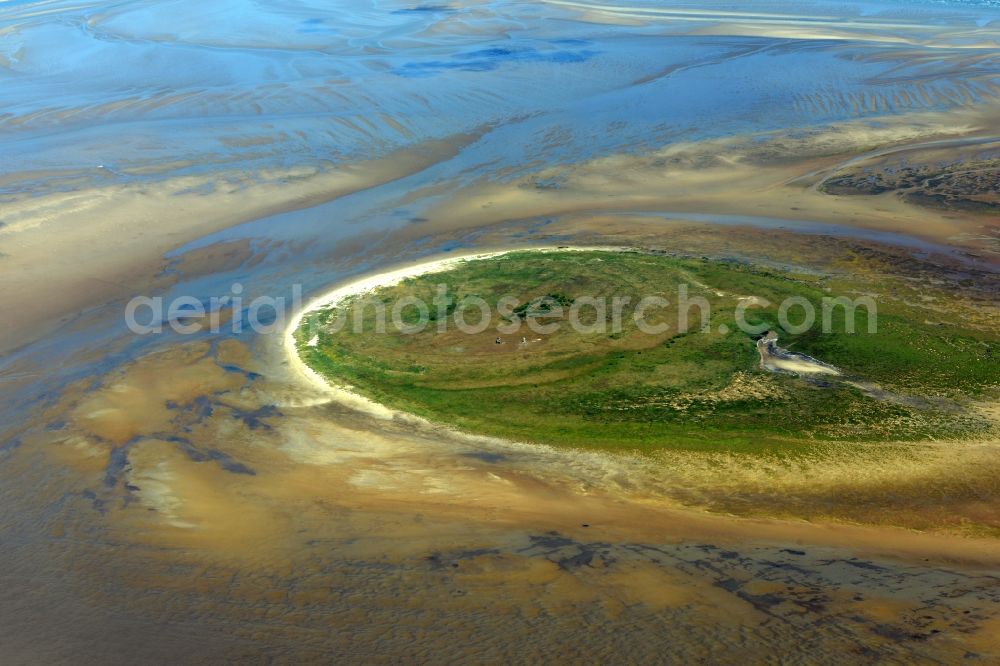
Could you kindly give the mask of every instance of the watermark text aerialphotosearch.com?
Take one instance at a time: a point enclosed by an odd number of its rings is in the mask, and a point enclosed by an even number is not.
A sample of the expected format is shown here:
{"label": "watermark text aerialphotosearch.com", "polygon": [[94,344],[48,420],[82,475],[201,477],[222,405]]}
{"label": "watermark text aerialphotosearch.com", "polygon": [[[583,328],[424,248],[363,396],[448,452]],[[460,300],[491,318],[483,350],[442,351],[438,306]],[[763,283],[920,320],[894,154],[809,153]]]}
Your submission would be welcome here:
{"label": "watermark text aerialphotosearch.com", "polygon": [[[322,325],[324,331],[331,334],[349,328],[355,333],[415,335],[429,331],[443,333],[454,329],[474,336],[492,328],[499,335],[514,335],[524,331],[548,336],[567,326],[579,334],[618,334],[630,321],[643,334],[660,335],[672,330],[678,333],[711,330],[713,307],[705,297],[693,294],[688,285],[680,283],[672,299],[660,293],[639,298],[628,296],[578,296],[571,298],[559,293],[525,299],[509,293],[491,302],[477,295],[457,298],[449,294],[447,285],[440,284],[430,302],[413,295],[389,301],[366,295],[350,296],[337,303]],[[282,331],[293,314],[302,311],[302,287],[294,284],[291,296],[245,298],[243,284],[233,283],[229,293],[204,300],[189,295],[172,298],[138,296],[130,300],[125,309],[125,323],[134,334],[145,335],[170,331],[180,335],[248,331],[263,335]],[[823,297],[818,304],[800,296],[791,296],[775,304],[757,295],[739,298],[732,308],[732,324],[749,335],[762,335],[771,326],[753,317],[752,312],[776,307],[777,323],[783,331],[798,335],[818,325],[823,333],[832,333],[836,320],[846,333],[856,333],[856,317],[864,312],[864,329],[871,334],[877,330],[877,305],[872,297]],[[730,326],[721,323],[715,329],[726,334]],[[305,319],[304,326],[319,326],[310,319]],[[319,331],[305,331],[311,336]],[[841,311],[842,320],[834,316]]]}

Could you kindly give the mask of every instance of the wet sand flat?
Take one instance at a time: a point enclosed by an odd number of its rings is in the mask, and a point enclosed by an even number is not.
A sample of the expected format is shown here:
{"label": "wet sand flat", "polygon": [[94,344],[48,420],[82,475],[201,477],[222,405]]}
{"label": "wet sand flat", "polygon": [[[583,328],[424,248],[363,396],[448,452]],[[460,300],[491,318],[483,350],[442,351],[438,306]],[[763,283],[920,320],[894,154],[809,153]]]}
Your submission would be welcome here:
{"label": "wet sand flat", "polygon": [[[998,136],[1000,11],[990,3],[769,3],[767,8],[580,2],[411,4],[199,3],[17,2],[0,7],[0,312],[0,661],[7,663],[160,663],[510,660],[754,663],[994,662],[1000,659],[998,441],[945,441],[817,449],[799,459],[750,463],[726,455],[649,457],[566,450],[474,437],[352,399],[301,376],[283,335],[291,315],[269,334],[233,330],[227,313],[221,333],[134,335],[124,325],[124,305],[133,295],[209,298],[221,295],[289,297],[297,284],[308,302],[337,287],[429,260],[522,247],[614,246],[836,273],[863,269],[927,290],[946,317],[995,328],[1000,230],[990,207],[943,205],[957,196],[988,197]],[[902,168],[961,175],[964,162],[975,162],[981,180],[943,179],[859,193],[874,172],[897,179]]]}

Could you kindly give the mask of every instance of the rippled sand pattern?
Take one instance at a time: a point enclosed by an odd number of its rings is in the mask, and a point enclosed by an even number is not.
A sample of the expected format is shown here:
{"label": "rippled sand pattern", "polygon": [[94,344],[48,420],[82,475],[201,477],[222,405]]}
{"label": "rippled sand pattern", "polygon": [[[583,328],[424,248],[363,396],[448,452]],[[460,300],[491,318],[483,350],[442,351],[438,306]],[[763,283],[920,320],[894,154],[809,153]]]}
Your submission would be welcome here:
{"label": "rippled sand pattern", "polygon": [[133,336],[123,324],[124,303],[135,294],[209,298],[229,294],[310,297],[355,278],[439,256],[531,246],[632,246],[828,271],[875,270],[941,290],[962,283],[963,297],[947,307],[971,326],[995,326],[1000,229],[994,215],[919,206],[912,197],[829,194],[822,187],[873,165],[888,171],[918,161],[979,160],[1000,138],[1000,10],[991,2],[917,3],[452,2],[13,1],[0,6],[0,417],[0,663],[38,663],[596,661],[753,663],[996,662],[1000,657],[998,442],[930,442],[870,449],[826,447],[789,460],[600,454],[481,439],[345,399],[297,375],[277,321],[272,334],[232,331],[233,311],[222,312],[222,334]]}
{"label": "rippled sand pattern", "polygon": [[[535,5],[499,3],[374,6],[353,2],[336,8],[311,3],[203,3],[179,0],[159,3],[15,3],[0,9],[3,40],[0,55],[5,104],[0,116],[7,178],[19,172],[18,188],[58,183],[99,185],[180,175],[204,175],[207,169],[278,168],[307,164],[326,166],[345,159],[376,156],[420,140],[471,131],[485,123],[522,125],[498,155],[495,169],[516,169],[555,153],[584,155],[666,136],[703,137],[908,111],[965,107],[997,98],[997,28],[967,15],[952,25],[935,25],[925,13],[806,18],[799,5],[778,3],[775,13],[677,10],[564,2]],[[557,128],[565,135],[546,151],[537,141]],[[606,27],[617,18],[628,18],[634,25]]]}

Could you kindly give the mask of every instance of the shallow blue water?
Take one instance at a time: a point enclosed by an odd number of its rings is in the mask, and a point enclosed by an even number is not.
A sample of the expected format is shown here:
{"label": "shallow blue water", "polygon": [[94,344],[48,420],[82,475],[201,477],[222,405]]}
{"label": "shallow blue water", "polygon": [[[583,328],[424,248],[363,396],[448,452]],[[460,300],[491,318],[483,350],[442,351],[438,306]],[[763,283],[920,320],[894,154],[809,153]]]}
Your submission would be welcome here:
{"label": "shallow blue water", "polygon": [[[961,107],[998,96],[1000,64],[995,54],[964,48],[967,36],[994,41],[1000,29],[989,3],[879,2],[619,3],[599,21],[585,16],[575,4],[498,2],[452,7],[405,2],[217,2],[132,0],[124,2],[11,2],[0,4],[0,149],[5,158],[0,164],[0,192],[42,192],[115,182],[232,171],[247,173],[306,165],[325,168],[487,125],[497,128],[497,140],[481,143],[475,159],[508,176],[526,168],[685,140],[922,110]],[[731,11],[755,14],[761,35],[710,34]],[[923,47],[884,40],[885,36],[934,43],[934,62],[921,58]],[[764,33],[802,23],[819,27],[791,37]],[[847,30],[858,39],[829,38],[822,32]],[[635,25],[610,25],[625,16]]]}
{"label": "shallow blue water", "polygon": [[[312,290],[378,260],[381,236],[419,220],[440,186],[512,179],[556,165],[709,137],[814,126],[842,119],[872,119],[911,111],[968,107],[1000,96],[1000,12],[983,3],[788,1],[710,3],[628,2],[591,15],[564,1],[443,6],[400,1],[300,1],[190,0],[62,1],[0,3],[0,218],[4,195],[41,194],[121,182],[152,182],[180,175],[192,177],[190,189],[208,196],[233,174],[252,178],[299,167],[326,168],[378,156],[431,139],[488,128],[458,154],[410,176],[309,209],[267,217],[201,239],[172,253],[235,238],[264,239],[279,249],[257,264],[182,282],[173,290],[208,298],[237,280],[261,292],[284,293],[294,281]],[[123,338],[119,310],[102,326],[41,341],[30,352],[50,363],[77,350],[120,348],[109,359],[136,354],[154,342]],[[347,267],[322,263],[338,244],[363,232],[371,236],[365,252]],[[447,245],[414,245],[413,255],[462,247],[462,238]],[[767,227],[772,222],[746,219],[734,223]],[[815,227],[814,233],[840,233],[846,230]],[[722,217],[706,215],[704,221],[727,223]]]}

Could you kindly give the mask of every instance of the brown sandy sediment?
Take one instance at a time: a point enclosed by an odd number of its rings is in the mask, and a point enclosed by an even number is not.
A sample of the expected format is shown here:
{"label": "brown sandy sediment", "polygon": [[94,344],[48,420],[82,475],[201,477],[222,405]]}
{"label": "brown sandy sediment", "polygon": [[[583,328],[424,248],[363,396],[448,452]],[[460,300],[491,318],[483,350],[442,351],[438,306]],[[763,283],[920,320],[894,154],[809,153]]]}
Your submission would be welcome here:
{"label": "brown sandy sediment", "polygon": [[[566,513],[560,495],[539,488],[525,497],[535,504],[526,516],[523,505],[446,510],[418,495],[412,504],[401,497],[379,504],[367,493],[338,492],[336,466],[260,479],[234,475],[232,481],[154,441],[136,459],[134,481],[149,484],[151,493],[163,492],[154,484],[175,471],[192,476],[171,486],[180,496],[181,521],[166,514],[176,507],[133,500],[126,516],[115,506],[103,520],[117,524],[105,545],[72,523],[46,524],[54,538],[50,565],[73,565],[72,593],[93,609],[73,626],[92,626],[105,608],[124,609],[140,627],[149,618],[169,624],[169,630],[154,635],[103,619],[120,630],[84,650],[85,655],[144,636],[147,645],[129,656],[175,641],[184,618],[198,618],[201,629],[186,632],[218,650],[209,630],[223,630],[229,654],[241,654],[238,644],[248,640],[258,655],[279,649],[283,659],[318,660],[331,652],[437,656],[547,654],[557,644],[563,658],[568,652],[692,655],[720,659],[804,648],[829,655],[863,647],[881,654],[947,660],[973,648],[987,658],[997,648],[988,623],[995,613],[990,576],[930,562],[917,566],[855,557],[848,551],[789,541],[773,548],[751,539],[715,540],[711,530],[693,528],[694,541],[676,542],[669,520],[641,527],[612,524],[622,514],[600,510],[601,502],[583,498],[578,512]],[[25,627],[23,616],[4,623],[0,636],[19,625],[23,634],[4,641],[12,647],[65,619],[69,604]],[[64,642],[78,645],[82,639],[73,631],[62,634]],[[7,571],[23,572],[30,564],[23,561]],[[24,546],[5,550],[7,560]],[[682,517],[675,528],[691,527]],[[72,508],[87,509],[85,498]],[[206,521],[190,527],[190,517]],[[475,639],[454,641],[469,632]]]}
{"label": "brown sandy sediment", "polygon": [[5,288],[0,296],[0,310],[18,313],[0,322],[0,351],[8,351],[51,330],[68,316],[118,298],[133,296],[141,285],[149,283],[163,268],[163,254],[186,243],[224,228],[272,214],[305,208],[409,175],[455,155],[479,134],[465,134],[432,141],[373,160],[323,170],[315,168],[293,173],[256,174],[254,178],[224,173],[214,175],[212,194],[197,194],[196,188],[207,183],[203,178],[179,178],[153,185],[123,185],[87,191],[24,198],[4,203],[4,224],[0,229],[0,260],[5,277]]}
{"label": "brown sandy sediment", "polygon": [[[645,154],[598,157],[584,163],[550,168],[508,183],[480,182],[450,193],[450,197],[424,214],[434,228],[461,228],[472,218],[482,225],[508,220],[566,214],[636,211],[746,215],[783,220],[793,230],[797,224],[822,222],[897,233],[995,255],[998,249],[990,231],[998,225],[995,217],[959,211],[948,217],[896,198],[884,197],[875,201],[827,195],[813,187],[823,176],[868,153],[903,150],[907,144],[956,141],[953,152],[958,155],[970,140],[998,136],[996,121],[977,110],[946,115],[925,113],[888,119],[880,126],[858,121],[821,128],[790,138],[782,134],[730,138],[698,143],[675,143]],[[408,200],[431,192],[414,191]]]}
{"label": "brown sandy sediment", "polygon": [[[752,215],[786,220],[792,229],[798,221],[821,222],[900,233],[994,254],[996,220],[961,211],[947,217],[889,196],[876,202],[821,194],[813,186],[827,173],[875,146],[902,146],[915,142],[989,135],[995,122],[981,112],[939,114],[915,114],[886,120],[879,128],[860,121],[816,129],[793,139],[780,136],[731,138],[705,142],[672,144],[643,155],[605,156],[578,165],[549,168],[507,184],[484,182],[455,189],[445,182],[435,186],[435,191],[449,190],[450,198],[423,212],[427,221],[401,233],[400,238],[489,226],[511,220],[553,215],[626,211]],[[124,186],[5,202],[5,226],[0,227],[3,269],[10,279],[0,305],[20,315],[5,318],[0,331],[0,348],[10,350],[85,308],[132,294],[161,270],[163,254],[187,241],[243,221],[316,204],[407,175],[452,156],[477,137],[464,135],[436,141],[377,160],[324,172],[311,170],[289,180],[289,174],[274,174],[262,184],[228,184],[221,173],[214,194],[193,194],[190,189],[205,182],[181,179],[154,186]],[[404,207],[433,191],[416,189],[397,203]],[[36,289],[44,283],[44,296]]]}
{"label": "brown sandy sediment", "polygon": [[[970,650],[989,656],[997,650],[990,629],[1000,607],[990,596],[998,560],[995,540],[953,535],[929,506],[982,522],[996,519],[996,506],[962,505],[978,493],[988,498],[998,456],[984,443],[978,453],[946,445],[911,447],[906,455],[828,456],[796,465],[748,465],[736,460],[650,460],[487,441],[401,418],[374,419],[302,379],[286,363],[285,336],[256,338],[250,347],[233,340],[176,345],[65,388],[59,401],[41,411],[3,459],[5,525],[31,522],[26,534],[46,534],[45,546],[15,539],[3,555],[6,569],[45,579],[34,567],[73,571],[73,593],[94,609],[127,608],[136,621],[200,617],[203,628],[185,630],[228,654],[269,650],[362,650],[373,644],[393,654],[432,648],[438,656],[462,654],[463,646],[435,638],[475,628],[492,654],[510,654],[494,637],[517,637],[520,648],[542,650],[556,639],[589,651],[643,649],[720,659],[756,653],[745,642],[788,650],[806,643],[824,655],[862,648],[898,658],[951,660]],[[650,244],[696,255],[765,252],[773,263],[806,261],[827,269],[864,248],[862,243],[730,227],[723,235],[709,225],[579,224],[567,220],[551,231],[563,242],[572,229],[594,244]],[[883,248],[880,265],[920,276],[908,254]],[[487,249],[509,245],[517,226],[487,230],[476,242]],[[626,628],[644,627],[645,640],[623,645]],[[947,267],[927,268],[926,279],[950,279]],[[611,634],[579,630],[582,615]],[[208,628],[226,627],[227,642],[214,643]],[[921,532],[892,526],[897,519],[932,530]],[[129,633],[118,633],[109,643],[129,642]],[[155,646],[182,639],[169,632]],[[657,623],[668,620],[684,639]],[[201,258],[181,265],[200,271]],[[39,514],[27,507],[60,507]]]}
{"label": "brown sandy sediment", "polygon": [[[424,513],[444,519],[578,532],[580,523],[600,524],[617,540],[797,541],[840,547],[864,554],[985,566],[995,566],[996,542],[890,528],[892,517],[879,514],[895,491],[899,503],[939,488],[956,496],[937,502],[965,520],[997,521],[996,511],[973,506],[976,495],[989,492],[990,465],[995,463],[996,443],[871,448],[868,457],[837,449],[799,463],[665,453],[663,460],[559,450],[470,437],[399,415],[367,401],[347,401],[315,377],[306,381],[294,362],[287,334],[260,341],[267,346],[251,354],[234,340],[218,346],[214,360],[204,342],[149,356],[105,378],[100,389],[86,391],[89,381],[71,388],[47,418],[68,421],[64,428],[35,435],[58,461],[91,476],[98,487],[106,476],[135,488],[127,494],[153,512],[115,511],[124,535],[134,532],[163,543],[186,544],[232,554],[256,538],[273,544],[297,538],[280,516],[296,507],[320,505],[394,514]],[[760,512],[813,518],[827,524],[757,518],[737,520],[683,508],[677,501],[745,515]],[[899,524],[921,520],[934,530],[951,529],[925,507],[924,514],[900,511]],[[220,367],[234,361],[274,377],[266,385]],[[509,460],[498,465],[462,454],[484,449]],[[242,511],[261,515],[235,532],[226,526]],[[847,519],[884,525],[867,527],[842,524]],[[256,472],[246,475],[226,470],[230,464]],[[163,438],[179,428],[184,443]],[[396,272],[397,277],[427,267],[419,265]],[[322,532],[324,527],[312,524],[304,533]],[[378,276],[354,284],[378,282]],[[962,481],[950,489],[949,478]]]}
{"label": "brown sandy sediment", "polygon": [[[81,471],[83,484],[100,488],[116,448],[132,441],[120,472],[133,490],[127,492],[150,513],[126,504],[110,513],[111,523],[128,540],[131,534],[164,545],[204,548],[226,557],[262,557],[266,544],[293,549],[299,533],[314,538],[329,530],[340,535],[342,526],[323,527],[321,516],[343,509],[399,516],[423,514],[442,520],[481,525],[488,532],[502,525],[537,531],[557,530],[573,536],[594,535],[583,524],[599,527],[602,537],[618,541],[662,542],[707,540],[714,543],[797,543],[838,547],[860,555],[986,568],[1000,567],[995,541],[887,528],[761,519],[737,519],[685,509],[642,488],[647,470],[642,462],[596,454],[555,451],[544,447],[498,446],[497,452],[533,457],[531,465],[494,465],[459,455],[480,441],[402,421],[387,426],[341,425],[325,416],[330,408],[323,405],[283,407],[262,417],[267,427],[240,426],[232,416],[261,409],[259,389],[238,388],[233,374],[203,370],[205,347],[185,351],[186,360],[171,352],[142,361],[100,390],[80,399],[65,430],[41,436],[55,461]],[[174,424],[204,395],[216,394],[211,417],[195,419],[182,445],[161,439],[165,411],[174,412]],[[218,458],[192,457],[186,449],[223,451],[255,474],[229,472]],[[632,476],[633,491],[602,489],[593,483],[601,476]],[[401,552],[420,552],[419,542],[393,546]],[[778,489],[788,482],[777,474],[770,481]],[[308,528],[286,516],[300,513]],[[742,492],[738,485],[723,492]],[[581,495],[580,482],[590,487]]]}
{"label": "brown sandy sediment", "polygon": [[[670,637],[653,619],[665,617],[703,640],[673,641],[675,650],[694,650],[726,634],[720,655],[745,655],[748,635],[760,645],[796,647],[806,636],[831,654],[857,646],[903,657],[948,660],[971,648],[992,656],[999,603],[986,596],[999,565],[995,540],[958,535],[964,522],[996,524],[996,443],[945,443],[853,456],[850,451],[786,465],[715,459],[653,461],[485,441],[391,415],[375,420],[296,375],[287,365],[285,338],[275,335],[248,348],[238,343],[178,345],[65,388],[58,400],[27,418],[16,447],[2,450],[5,526],[21,526],[4,555],[5,568],[48,581],[42,563],[73,572],[75,592],[95,608],[131,608],[138,617],[199,617],[263,644],[325,645],[331,626],[349,627],[352,641],[405,649],[431,634],[419,609],[438,608],[457,630],[479,625],[469,610],[488,614],[494,634],[521,636],[524,616],[542,618],[542,627],[588,649],[617,644],[613,636],[581,636],[576,617],[596,608],[592,626],[649,628],[645,645],[668,649],[655,637]],[[818,265],[821,270],[857,270],[856,257],[870,257],[889,274],[904,270],[931,284],[957,284],[969,270],[946,263],[917,268],[911,254],[875,245],[739,227],[663,223],[600,212],[622,208],[774,213],[908,233],[926,218],[920,235],[945,243],[981,222],[970,218],[951,220],[900,204],[901,217],[851,201],[840,202],[795,181],[845,162],[866,141],[908,142],[944,132],[929,125],[919,136],[832,132],[789,144],[765,142],[735,158],[715,154],[733,143],[666,148],[654,157],[613,157],[558,172],[568,184],[552,191],[524,183],[510,187],[480,182],[394,238],[401,257],[415,235],[449,240],[476,227],[475,245],[487,249],[509,247],[520,217],[570,212],[531,238],[536,242],[653,246],[673,252],[759,258],[780,265]],[[82,242],[72,232],[47,246],[44,225],[4,229],[14,246],[2,260],[28,270],[4,296],[12,304],[54,296],[23,320],[7,320],[6,345],[17,335],[42,336],[51,318],[138,288],[162,267],[161,252],[204,230],[192,219],[128,241],[136,256],[105,261],[102,240],[79,244],[79,265],[30,265]],[[186,276],[252,260],[246,242],[234,241],[187,253],[173,265]],[[60,293],[87,272],[123,285],[121,291],[96,291],[86,281]],[[877,593],[851,586],[865,567],[881,567]],[[217,208],[230,198],[196,200],[219,226],[234,222]],[[125,193],[120,214],[164,201]],[[791,611],[778,623],[760,599],[780,599]],[[372,627],[406,627],[407,638],[367,635]],[[969,306],[969,319],[986,326],[996,310]],[[809,577],[839,566],[850,572],[834,582]],[[972,275],[973,288],[991,292],[988,271]],[[24,359],[14,369],[21,376],[45,371]],[[507,606],[483,602],[504,585]],[[15,390],[30,379],[7,378],[2,390]],[[239,211],[248,212],[267,198],[262,192]],[[942,617],[965,618],[970,624],[948,625]],[[227,365],[263,375],[252,380]],[[115,229],[122,217],[101,223]],[[949,638],[930,637],[931,626]]]}
{"label": "brown sandy sediment", "polygon": [[[487,443],[404,421],[375,421],[335,402],[307,402],[314,389],[283,369],[278,338],[252,350],[228,341],[213,354],[204,342],[148,356],[104,378],[99,389],[73,385],[45,417],[68,417],[64,426],[35,433],[3,461],[6,476],[4,513],[16,511],[22,501],[62,498],[62,509],[46,513],[34,527],[48,535],[46,550],[36,545],[33,560],[74,568],[73,593],[95,609],[127,608],[137,624],[199,616],[204,628],[227,627],[226,652],[238,654],[243,641],[295,651],[313,648],[405,650],[434,649],[440,657],[478,649],[501,655],[512,648],[491,643],[498,631],[508,638],[542,626],[545,636],[524,634],[516,650],[541,649],[558,635],[572,646],[627,648],[599,632],[579,631],[582,617],[615,631],[644,626],[652,631],[636,644],[684,655],[702,649],[708,655],[757,654],[735,636],[781,651],[806,643],[824,653],[864,646],[878,654],[950,660],[972,649],[988,658],[998,649],[990,628],[1000,612],[991,571],[1000,568],[995,541],[891,528],[771,519],[741,519],[686,509],[646,491],[639,466],[624,458]],[[413,631],[405,646],[394,635],[370,636],[371,623]],[[267,378],[254,380],[205,366],[234,362]],[[482,639],[468,645],[437,640],[477,626]],[[498,463],[466,455],[477,450],[507,456]],[[181,439],[164,438],[164,409]],[[685,636],[651,630],[666,619]],[[760,479],[780,494],[784,481],[775,475]],[[127,447],[108,441],[128,425]],[[27,546],[17,541],[3,556],[9,560]],[[130,641],[126,631],[107,640],[110,645]],[[187,630],[214,647],[210,632]],[[169,632],[149,645],[180,640]],[[14,572],[34,566],[19,559]],[[477,617],[488,609],[489,629]]]}
{"label": "brown sandy sediment", "polygon": [[[993,662],[1000,660],[1000,549],[966,527],[999,524],[997,442],[944,442],[860,450],[830,450],[792,462],[674,455],[661,460],[557,450],[472,438],[389,413],[379,419],[295,374],[278,335],[269,340],[163,345],[158,352],[61,387],[35,383],[52,373],[42,352],[5,364],[0,390],[5,401],[45,388],[0,443],[1,643],[9,661],[228,661],[327,662],[332,653],[370,661],[525,660],[746,663],[772,661],[776,653],[801,655],[804,661]],[[857,270],[857,257],[873,257],[887,274],[913,269],[913,256],[867,243],[683,222],[683,213],[752,215],[903,233],[996,259],[996,219],[965,211],[931,211],[894,196],[834,196],[817,191],[829,174],[907,156],[935,141],[934,161],[965,155],[961,142],[1000,135],[993,108],[903,115],[800,132],[667,145],[643,154],[613,155],[540,171],[508,182],[439,183],[385,205],[424,204],[422,194],[448,194],[385,245],[402,257],[415,255],[407,240],[463,240],[483,249],[509,247],[515,230],[530,229],[533,242],[654,245],[671,252],[741,257],[834,270]],[[211,245],[164,263],[163,254],[205,234],[269,214],[305,207],[408,175],[460,153],[476,136],[455,136],[354,166],[252,175],[215,174],[213,194],[192,194],[206,180],[183,179],[3,201],[0,354],[46,336],[75,313],[176,279],[157,275],[168,264],[182,279],[251,264],[269,253],[242,240]],[[603,23],[689,23],[688,34],[767,35],[783,39],[817,38],[995,51],[994,27],[921,26],[885,20],[817,21],[751,12],[727,14],[563,2],[587,20]],[[983,298],[953,305],[955,314],[983,327],[995,322],[995,275],[951,263],[916,269],[910,278],[948,288],[967,278]],[[77,349],[71,361],[82,365],[126,348],[120,339],[109,347]],[[557,219],[539,232],[511,222],[549,216]],[[632,214],[644,211],[678,213],[671,225]],[[851,102],[861,114],[886,103],[875,97]],[[329,262],[359,250],[346,240]],[[99,117],[107,106],[80,110]]]}
{"label": "brown sandy sediment", "polygon": [[972,144],[911,146],[894,151],[862,156],[826,173],[813,187],[831,195],[860,195],[869,197],[890,193],[912,204],[949,212],[960,211],[978,212],[984,215],[1000,213],[1000,139]]}

